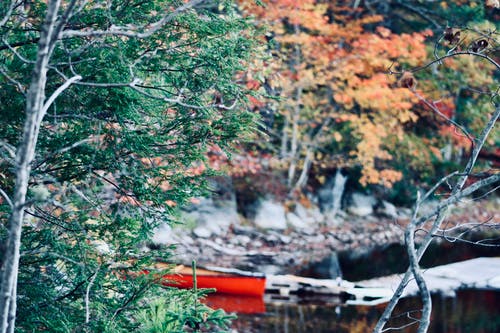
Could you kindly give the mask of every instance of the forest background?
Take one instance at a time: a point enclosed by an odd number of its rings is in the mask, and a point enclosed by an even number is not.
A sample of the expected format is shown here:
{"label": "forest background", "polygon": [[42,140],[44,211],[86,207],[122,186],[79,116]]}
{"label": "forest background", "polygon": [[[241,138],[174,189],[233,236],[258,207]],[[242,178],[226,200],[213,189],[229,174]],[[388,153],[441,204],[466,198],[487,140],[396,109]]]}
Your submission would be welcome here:
{"label": "forest background", "polygon": [[[454,57],[433,63],[434,56],[471,48],[498,61],[498,38],[499,6],[497,1],[242,1],[238,2],[184,1],[47,1],[4,1],[1,6],[0,82],[1,86],[0,197],[2,264],[2,328],[13,331],[13,313],[17,313],[17,331],[182,331],[186,325],[192,328],[228,323],[226,314],[208,309],[197,301],[198,293],[159,288],[154,274],[136,275],[158,258],[167,259],[171,248],[142,251],[158,224],[175,222],[176,211],[194,198],[207,193],[206,179],[228,173],[240,198],[252,198],[271,194],[277,201],[304,201],[339,170],[349,178],[348,188],[368,192],[402,206],[414,201],[417,187],[428,187],[447,173],[456,170],[472,152],[473,141],[485,124],[498,97],[498,73],[492,65],[475,57]],[[477,173],[491,173],[498,169],[500,138],[495,130],[485,145]],[[10,253],[16,213],[22,224],[22,241],[18,245],[19,268]],[[26,141],[26,120],[33,114],[37,135]],[[25,142],[32,142],[33,156],[22,161]],[[18,174],[24,165],[29,176],[23,180]],[[153,299],[154,308],[143,302],[144,298]],[[16,276],[7,278],[11,264]],[[32,99],[37,88],[41,97]]]}

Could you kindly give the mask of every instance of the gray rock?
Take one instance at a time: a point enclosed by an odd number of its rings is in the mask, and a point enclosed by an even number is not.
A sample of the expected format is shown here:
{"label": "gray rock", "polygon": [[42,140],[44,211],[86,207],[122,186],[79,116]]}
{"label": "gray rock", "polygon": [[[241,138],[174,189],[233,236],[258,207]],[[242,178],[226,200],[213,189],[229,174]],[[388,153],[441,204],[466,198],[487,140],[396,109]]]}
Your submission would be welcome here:
{"label": "gray rock", "polygon": [[320,243],[324,241],[325,241],[326,237],[322,234],[316,234],[318,235],[310,236],[306,238],[308,243],[311,244],[315,244]]}
{"label": "gray rock", "polygon": [[265,229],[280,229],[278,230],[286,229],[286,222],[285,211],[284,207],[280,204],[276,202],[269,200],[264,200],[266,201],[261,201],[257,209],[257,214],[254,222],[256,226]]}
{"label": "gray rock", "polygon": [[[196,235],[206,235],[208,230],[212,235],[221,235],[225,234],[231,225],[236,225],[240,223],[239,216],[236,209],[236,203],[232,201],[215,202],[210,198],[199,198],[199,203],[190,205],[189,209],[183,213],[181,218],[188,227],[189,228],[193,228],[193,233]],[[207,238],[211,236],[199,236]]]}
{"label": "gray rock", "polygon": [[388,217],[395,218],[399,217],[398,216],[398,209],[393,204],[389,202],[384,200],[381,204],[379,208],[378,206],[377,213],[378,213]]}
{"label": "gray rock", "polygon": [[280,239],[283,244],[289,244],[292,240],[293,239],[289,236],[285,235],[280,235]]}
{"label": "gray rock", "polygon": [[257,267],[259,271],[267,275],[274,275],[280,273],[281,269],[279,266],[275,265],[258,265]]}
{"label": "gray rock", "polygon": [[292,228],[299,229],[304,229],[309,227],[309,224],[302,220],[300,217],[293,213],[290,212],[286,214],[286,219],[288,223]]}
{"label": "gray rock", "polygon": [[373,208],[376,204],[376,200],[373,196],[365,195],[361,193],[354,192],[351,197],[350,204],[346,210],[353,215],[362,216],[360,217],[367,216],[373,213]]}
{"label": "gray rock", "polygon": [[299,203],[297,203],[295,207],[295,215],[303,222],[307,223],[307,224],[311,223],[311,224],[315,222],[315,220],[313,216],[311,215],[309,210]]}
{"label": "gray rock", "polygon": [[246,235],[236,235],[233,239],[235,243],[240,245],[245,246],[247,245],[252,241],[250,237]]}
{"label": "gray rock", "polygon": [[324,217],[320,210],[317,206],[314,206],[310,208],[306,208],[298,202],[295,207],[295,214],[305,223],[309,225],[311,225],[317,223],[321,223],[324,221]]}
{"label": "gray rock", "polygon": [[213,232],[204,226],[198,226],[193,230],[193,234],[198,237],[203,238],[208,238],[212,236]]}
{"label": "gray rock", "polygon": [[314,208],[309,209],[309,213],[312,217],[316,223],[320,223],[324,222],[325,218],[325,216],[323,215],[318,207],[314,207]]}
{"label": "gray rock", "polygon": [[155,230],[152,239],[153,243],[158,244],[171,244],[175,242],[175,237],[173,233],[172,228],[167,224],[162,224]]}
{"label": "gray rock", "polygon": [[265,236],[265,240],[267,243],[276,244],[281,242],[279,235],[277,235],[274,233],[270,233],[266,235]]}
{"label": "gray rock", "polygon": [[180,239],[178,243],[185,245],[193,245],[194,243],[194,242],[193,238],[186,234],[184,235],[180,235],[179,238]]}

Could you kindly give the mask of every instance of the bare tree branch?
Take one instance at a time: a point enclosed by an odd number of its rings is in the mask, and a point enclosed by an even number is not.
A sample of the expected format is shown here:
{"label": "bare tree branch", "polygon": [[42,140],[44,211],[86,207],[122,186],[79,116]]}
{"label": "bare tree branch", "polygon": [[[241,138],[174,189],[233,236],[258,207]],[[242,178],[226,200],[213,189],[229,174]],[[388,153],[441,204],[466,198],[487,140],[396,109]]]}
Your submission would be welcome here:
{"label": "bare tree branch", "polygon": [[428,11],[409,5],[406,2],[402,1],[398,1],[397,0],[396,5],[400,6],[416,14],[432,24],[435,28],[439,29],[443,28],[442,27],[438,22],[431,18]]}
{"label": "bare tree branch", "polygon": [[420,205],[430,197],[441,185],[449,180],[453,177],[460,174],[456,171],[444,177],[437,182],[429,191],[424,194],[424,196],[417,201],[417,205]]}
{"label": "bare tree branch", "polygon": [[74,83],[82,79],[82,77],[78,75],[71,78],[66,81],[59,87],[54,92],[44,104],[41,111],[40,117],[43,118],[51,104],[55,101],[56,98],[70,86]]}
{"label": "bare tree branch", "polygon": [[[7,40],[3,39],[2,40],[2,41],[9,50],[18,58],[23,62],[29,64],[35,64],[36,62],[37,61],[30,60],[21,55]],[[38,42],[40,42],[39,40]]]}
{"label": "bare tree branch", "polygon": [[[497,121],[500,114],[500,106],[497,106],[494,112],[477,141],[472,154],[460,179],[455,186],[450,197],[439,204],[437,208],[432,212],[417,219],[418,208],[420,204],[418,200],[415,211],[409,228],[415,228],[420,226],[431,218],[437,216],[431,228],[413,257],[414,261],[418,262],[429,245],[433,241],[433,236],[440,227],[444,220],[445,216],[442,212],[452,204],[480,189],[496,183],[500,181],[500,174],[496,174],[482,180],[476,182],[465,189],[462,189],[467,179],[488,136]],[[394,294],[374,329],[376,333],[381,332],[391,315],[413,273],[411,267],[403,277]],[[444,183],[447,179],[452,178],[450,174],[441,180],[438,184]],[[439,186],[435,186],[430,190],[435,191]],[[430,195],[428,192],[425,197]]]}
{"label": "bare tree branch", "polygon": [[[414,255],[413,260],[418,262],[432,241],[435,234],[442,224],[445,218],[444,211],[449,207],[463,198],[472,194],[478,190],[499,182],[500,180],[500,174],[496,174],[476,182],[465,189],[461,189],[453,193],[449,198],[445,200],[432,212],[424,216],[417,219],[418,209],[419,205],[417,205],[411,222],[410,223],[410,228],[418,227],[433,217],[436,216],[431,228],[423,240],[418,250],[413,249]],[[397,304],[403,293],[403,292],[414,273],[411,268],[406,272],[383,313],[374,329],[375,333],[383,332],[384,327],[390,318],[392,312]],[[487,138],[483,137],[482,145]],[[421,332],[426,332],[422,330]]]}
{"label": "bare tree branch", "polygon": [[[428,232],[417,251],[413,247],[413,259],[416,260],[417,264],[432,241],[433,240],[433,236],[442,224],[445,218],[444,211],[450,207],[453,203],[458,202],[461,198],[472,194],[478,190],[500,181],[500,174],[497,174],[477,182],[465,189],[457,192],[449,198],[449,204],[445,205],[440,205],[435,211],[436,218],[433,223],[429,232]],[[424,319],[420,325],[418,331],[419,333],[423,333],[427,332],[430,322],[431,300],[425,282],[418,270],[416,273],[410,268],[406,273],[397,289],[405,288],[411,276],[413,275],[417,281],[418,287],[421,292],[424,305],[423,311],[430,311],[422,315]],[[391,304],[394,299],[395,303],[391,307],[396,305],[400,297],[391,299]],[[412,221],[411,225],[418,225],[419,221]],[[424,220],[420,219],[420,224],[424,223],[428,219]],[[385,310],[383,317],[387,318],[387,314]],[[408,249],[409,253],[412,249]],[[385,309],[388,310],[389,306]],[[377,326],[379,326],[380,320]],[[374,332],[378,332],[376,329]]]}
{"label": "bare tree branch", "polygon": [[99,266],[96,271],[93,275],[89,282],[87,286],[84,300],[85,306],[85,314],[86,312],[85,319],[85,324],[89,324],[90,320],[90,305],[89,307],[90,299],[90,291],[93,284],[97,276],[100,269],[100,266]]}
{"label": "bare tree branch", "polygon": [[16,169],[14,191],[12,200],[13,206],[9,219],[9,227],[3,260],[3,270],[1,275],[0,298],[0,333],[12,332],[16,318],[9,315],[16,312],[17,302],[16,298],[17,274],[19,265],[22,227],[29,178],[31,170],[31,163],[35,155],[35,147],[37,142],[41,119],[39,116],[43,106],[44,97],[50,53],[50,38],[57,15],[61,0],[49,0],[38,47],[37,58],[33,71],[32,79],[26,100],[26,117],[21,142],[16,152],[15,165]]}
{"label": "bare tree branch", "polygon": [[9,155],[12,160],[14,160],[16,155],[16,148],[8,143],[2,140],[0,140],[0,146],[4,148],[4,149]]}
{"label": "bare tree branch", "polygon": [[23,1],[19,0],[12,0],[8,9],[5,15],[0,21],[0,28],[4,26],[7,23],[11,16],[15,8],[21,5]]}
{"label": "bare tree branch", "polygon": [[409,316],[408,315],[409,319],[412,319],[413,321],[406,324],[395,327],[390,327],[383,330],[382,332],[386,332],[394,330],[395,331],[399,331],[412,326],[419,322],[419,320],[418,319],[412,318]]}
{"label": "bare tree branch", "polygon": [[12,77],[1,67],[0,68],[0,73],[4,75],[7,79],[9,81],[18,88],[19,91],[23,94],[25,94],[26,90],[26,88],[18,81]]}
{"label": "bare tree branch", "polygon": [[13,208],[13,204],[10,198],[6,193],[6,192],[2,191],[4,190],[0,188],[0,193],[2,196],[4,198],[11,209]]}
{"label": "bare tree branch", "polygon": [[59,20],[58,21],[52,33],[49,37],[49,43],[51,47],[49,52],[51,55],[57,42],[61,37],[61,33],[66,23],[72,15],[72,12],[75,6],[76,6],[77,0],[71,0],[68,4],[63,14]]}
{"label": "bare tree branch", "polygon": [[[452,52],[443,56],[438,57],[432,61],[422,66],[409,70],[407,71],[414,73],[428,68],[435,64],[441,64],[445,59],[450,58],[457,56],[474,56],[482,58],[486,60],[495,66],[497,70],[500,70],[500,64],[498,63],[491,57],[486,54],[479,52],[474,52],[470,50],[460,51]],[[388,72],[390,74],[401,74],[404,72],[392,71],[390,68]]]}
{"label": "bare tree branch", "polygon": [[[66,30],[62,32],[62,38],[85,37],[110,36],[121,36],[140,39],[147,38],[159,31],[162,27],[171,22],[181,13],[195,7],[206,0],[192,0],[172,11],[174,12],[167,13],[159,20],[147,26],[137,27],[133,29],[121,26],[113,26],[108,30]],[[145,31],[138,32],[143,29]]]}
{"label": "bare tree branch", "polygon": [[135,85],[129,85],[129,87],[142,94],[150,98],[160,100],[165,102],[174,104],[188,108],[199,110],[208,108],[213,107],[226,110],[231,110],[235,108],[239,101],[237,98],[236,98],[231,105],[227,106],[223,104],[217,103],[206,105],[196,105],[184,102],[182,94],[180,94],[175,98],[170,98],[162,96],[157,96],[138,88],[143,87],[151,89],[158,89],[154,87]]}
{"label": "bare tree branch", "polygon": [[473,149],[474,147],[474,139],[466,129],[462,126],[450,118],[443,114],[435,104],[430,102],[421,95],[416,91],[412,89],[412,93],[421,101],[437,114],[448,122],[450,123],[461,131],[465,136],[471,143]]}
{"label": "bare tree branch", "polygon": [[495,110],[493,114],[484,128],[478,140],[477,146],[475,145],[471,156],[464,171],[464,175],[462,176],[454,190],[454,192],[458,192],[462,189],[466,182],[470,173],[471,173],[474,166],[481,150],[484,145],[489,134],[495,125],[500,115],[500,105],[498,105]]}
{"label": "bare tree branch", "polygon": [[405,241],[410,265],[410,269],[417,284],[423,304],[422,314],[418,330],[418,333],[425,333],[430,323],[432,305],[430,292],[426,284],[419,266],[419,262],[420,258],[417,256],[417,252],[415,246],[415,240],[414,238],[417,220],[416,217],[420,207],[420,194],[418,194],[417,203],[414,210],[414,215],[411,222],[407,228],[405,234]]}

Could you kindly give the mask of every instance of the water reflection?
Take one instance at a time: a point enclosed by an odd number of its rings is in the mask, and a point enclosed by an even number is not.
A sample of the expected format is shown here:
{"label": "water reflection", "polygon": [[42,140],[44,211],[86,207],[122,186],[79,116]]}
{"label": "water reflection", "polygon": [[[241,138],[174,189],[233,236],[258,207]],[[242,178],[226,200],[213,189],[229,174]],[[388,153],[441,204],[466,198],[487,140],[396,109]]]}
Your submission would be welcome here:
{"label": "water reflection", "polygon": [[[288,303],[276,304],[266,303],[262,313],[240,313],[233,324],[233,328],[239,333],[323,333],[339,332],[343,333],[370,332],[384,309],[384,305],[372,306],[350,306],[326,303],[318,304],[292,304]],[[500,291],[487,291],[467,290],[458,292],[455,298],[442,297],[438,295],[434,296],[432,323],[429,333],[493,333],[500,332]],[[415,317],[419,316],[420,301],[416,298],[408,298],[401,301],[394,314],[400,314],[390,322],[391,326],[396,327],[403,326],[408,323],[408,313]],[[416,325],[402,329],[396,332],[416,332]],[[240,304],[256,305],[254,303],[240,299]]]}

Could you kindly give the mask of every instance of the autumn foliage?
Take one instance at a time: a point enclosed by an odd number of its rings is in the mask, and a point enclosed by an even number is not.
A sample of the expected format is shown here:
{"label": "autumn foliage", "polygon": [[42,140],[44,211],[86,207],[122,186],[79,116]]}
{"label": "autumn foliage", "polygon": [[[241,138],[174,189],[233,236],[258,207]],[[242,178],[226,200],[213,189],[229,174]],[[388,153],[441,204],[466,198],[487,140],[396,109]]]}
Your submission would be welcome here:
{"label": "autumn foliage", "polygon": [[[269,108],[274,108],[277,121],[274,127],[280,151],[279,155],[284,168],[288,169],[288,179],[290,187],[303,186],[311,168],[317,171],[342,167],[361,167],[361,177],[359,181],[362,185],[375,184],[391,187],[393,183],[401,179],[402,173],[385,163],[393,158],[387,149],[388,138],[404,136],[405,126],[418,120],[418,115],[411,110],[418,100],[408,88],[414,88],[416,80],[410,86],[397,84],[398,76],[388,75],[388,69],[422,65],[428,59],[425,38],[432,35],[431,30],[409,34],[396,34],[381,25],[383,17],[379,15],[358,15],[357,11],[338,2],[322,3],[315,1],[266,1],[264,7],[256,7],[247,2],[242,5],[248,15],[253,15],[258,23],[267,27],[272,42],[268,44],[272,59],[265,63],[266,83],[279,93],[280,99]],[[305,175],[300,181],[299,172]]]}
{"label": "autumn foliage", "polygon": [[[411,33],[391,30],[389,24],[385,22],[389,15],[356,7],[350,1],[294,1],[286,0],[262,1],[263,6],[256,6],[253,1],[241,0],[240,5],[243,12],[267,31],[264,47],[269,55],[267,59],[254,60],[253,66],[245,76],[247,87],[273,98],[268,99],[252,96],[250,102],[254,109],[264,115],[269,137],[263,140],[260,150],[273,155],[261,164],[283,170],[288,180],[288,186],[291,191],[305,187],[312,176],[321,183],[332,170],[340,168],[353,171],[362,186],[380,185],[388,189],[408,175],[418,182],[432,176],[433,165],[451,157],[441,154],[448,143],[452,145],[451,151],[470,149],[470,141],[450,119],[459,117],[456,110],[462,98],[461,92],[450,91],[443,82],[459,77],[474,87],[492,84],[492,69],[483,67],[478,70],[477,61],[471,57],[446,59],[438,71],[438,64],[423,73],[413,71],[431,62],[436,53],[448,51],[452,48],[466,48],[474,52],[481,52],[492,47],[492,39],[478,35],[477,31],[494,31],[494,26],[475,25],[477,34],[451,27],[435,32],[427,28]],[[468,118],[471,112],[467,110],[460,115]],[[436,40],[440,49],[432,51]],[[473,128],[480,128],[481,120],[477,126],[467,123]],[[448,120],[438,113],[448,114]],[[439,5],[439,11],[448,9]]]}

